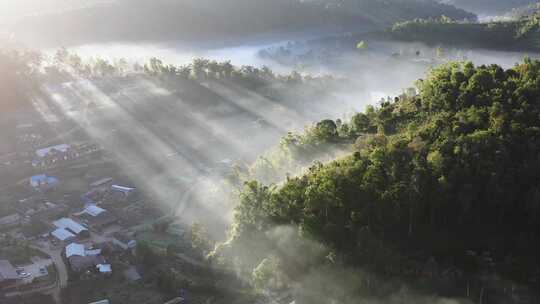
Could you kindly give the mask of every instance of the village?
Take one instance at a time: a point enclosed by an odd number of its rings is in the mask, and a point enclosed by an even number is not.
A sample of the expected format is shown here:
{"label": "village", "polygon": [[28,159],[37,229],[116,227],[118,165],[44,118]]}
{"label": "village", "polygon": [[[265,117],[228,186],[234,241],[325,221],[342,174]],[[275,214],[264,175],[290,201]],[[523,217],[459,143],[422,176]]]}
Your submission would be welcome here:
{"label": "village", "polygon": [[[31,175],[21,178],[16,174],[7,182],[5,174],[2,181],[4,191],[1,197],[3,203],[0,208],[0,303],[33,303],[20,300],[37,295],[45,295],[54,303],[60,303],[61,291],[71,283],[105,279],[116,276],[128,282],[141,280],[141,275],[134,260],[138,238],[156,239],[152,234],[152,225],[166,218],[163,210],[153,204],[150,198],[137,188],[129,178],[120,173],[99,145],[92,142],[64,143],[42,146],[42,136],[22,131],[17,140],[26,148],[2,157],[0,170]],[[178,223],[169,228],[175,235],[174,242],[182,241],[186,228]],[[110,303],[108,299],[96,298],[94,303]],[[179,295],[169,303],[184,303]],[[46,303],[37,299],[35,303]]]}

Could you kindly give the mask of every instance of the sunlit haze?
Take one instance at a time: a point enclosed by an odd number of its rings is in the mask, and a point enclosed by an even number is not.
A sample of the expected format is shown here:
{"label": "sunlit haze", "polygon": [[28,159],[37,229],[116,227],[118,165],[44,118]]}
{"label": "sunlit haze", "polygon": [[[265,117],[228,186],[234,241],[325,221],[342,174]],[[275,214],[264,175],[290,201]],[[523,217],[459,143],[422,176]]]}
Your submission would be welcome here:
{"label": "sunlit haze", "polygon": [[531,304],[540,302],[540,183],[540,3],[524,0],[89,0],[0,0],[0,304],[159,304],[184,303],[227,304]]}

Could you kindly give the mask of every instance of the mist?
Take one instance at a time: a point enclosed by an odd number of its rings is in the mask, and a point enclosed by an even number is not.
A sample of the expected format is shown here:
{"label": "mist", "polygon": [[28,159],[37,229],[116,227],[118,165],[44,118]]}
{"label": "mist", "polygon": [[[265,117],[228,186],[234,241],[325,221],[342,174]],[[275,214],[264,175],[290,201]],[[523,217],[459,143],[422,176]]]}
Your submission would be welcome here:
{"label": "mist", "polygon": [[[297,176],[308,178],[311,171],[360,152],[361,139],[318,144],[294,152],[286,141],[302,146],[320,121],[329,121],[337,127],[350,124],[356,113],[379,110],[390,103],[417,97],[416,83],[437,67],[454,62],[473,62],[476,66],[496,64],[507,70],[526,58],[539,59],[540,54],[393,41],[378,35],[396,22],[417,18],[436,18],[447,14],[458,20],[488,20],[508,8],[502,4],[492,7],[484,3],[409,1],[265,1],[231,0],[217,6],[214,0],[177,2],[168,0],[130,2],[126,0],[64,1],[10,1],[0,3],[0,37],[5,38],[4,48],[35,58],[35,81],[21,86],[30,105],[6,110],[3,120],[17,130],[28,123],[43,127],[51,134],[45,143],[95,143],[103,151],[98,162],[125,178],[124,182],[141,191],[139,200],[156,207],[161,215],[122,230],[136,235],[146,225],[154,234],[169,235],[168,229],[161,231],[158,224],[162,221],[178,224],[190,231],[182,235],[183,248],[175,243],[155,251],[165,261],[162,272],[141,268],[144,279],[174,268],[184,278],[183,272],[212,272],[209,290],[216,291],[225,275],[235,274],[242,287],[242,293],[257,294],[261,303],[286,302],[300,304],[354,303],[387,304],[409,303],[470,304],[473,296],[483,297],[484,285],[473,286],[474,292],[469,294],[469,283],[451,281],[448,295],[430,294],[429,281],[422,273],[426,256],[415,254],[413,266],[383,238],[365,240],[376,244],[376,254],[366,258],[365,266],[347,267],[349,257],[330,247],[293,220],[274,223],[261,216],[253,226],[267,228],[258,230],[238,226],[239,209],[245,201],[245,190],[255,179],[263,194],[272,193]],[[20,177],[46,172],[61,173],[63,169],[33,168],[28,160],[26,171],[14,173],[15,187],[21,187]],[[194,223],[207,228],[208,248],[194,248]],[[378,258],[404,264],[406,275],[399,273],[394,280],[392,265],[381,264]],[[32,151],[5,148],[6,155],[33,155]],[[372,231],[369,225],[360,228],[355,243]],[[268,197],[256,192],[253,201],[263,204]],[[93,163],[83,160],[75,168],[92,168]],[[249,238],[242,240],[236,238],[242,228]],[[251,204],[246,213],[259,215]],[[141,264],[141,257],[125,263]],[[11,162],[6,161],[4,171],[10,171]],[[194,267],[198,263],[204,264],[204,271]],[[188,273],[185,286],[192,287]],[[87,180],[92,175],[86,173],[80,179]],[[93,238],[102,232],[92,229]],[[322,234],[334,228],[326,225]],[[179,261],[177,269],[170,265]],[[324,212],[315,208],[309,212]]]}
{"label": "mist", "polygon": [[[234,203],[228,199],[233,196],[229,185],[222,180],[226,174],[209,172],[210,168],[225,167],[225,172],[231,172],[234,163],[248,168],[255,164],[259,156],[274,157],[281,138],[291,131],[300,132],[321,119],[347,119],[357,112],[363,111],[367,105],[377,106],[381,100],[401,94],[433,67],[451,60],[469,60],[477,64],[497,64],[509,68],[530,54],[472,49],[444,49],[442,57],[437,57],[437,48],[418,43],[406,43],[369,41],[369,50],[363,54],[355,50],[340,50],[333,60],[303,59],[302,54],[323,52],[328,48],[326,44],[301,36],[297,39],[261,38],[244,41],[228,41],[197,44],[167,42],[161,43],[126,43],[86,44],[68,48],[86,61],[101,58],[111,61],[125,59],[129,64],[144,63],[155,56],[167,64],[184,65],[196,58],[205,58],[218,61],[230,60],[234,66],[267,66],[277,73],[286,74],[297,70],[306,75],[331,75],[345,79],[345,84],[330,89],[311,102],[309,107],[297,108],[293,102],[302,92],[291,92],[279,105],[258,93],[214,82],[169,84],[137,75],[105,80],[91,80],[85,79],[44,88],[49,100],[40,100],[40,111],[47,120],[58,121],[64,118],[50,118],[60,114],[78,123],[92,139],[97,140],[125,164],[124,168],[134,177],[146,176],[139,181],[152,190],[162,206],[176,205],[178,215],[186,222],[201,220],[212,226],[217,238],[222,238],[224,229],[230,224]],[[348,148],[333,149],[313,159],[303,159],[297,164],[281,164],[276,176],[265,180],[256,169],[251,174],[269,182],[279,182],[288,176],[300,174],[314,161],[326,162],[346,153]],[[294,55],[286,60],[261,55],[261,51],[278,49],[287,46]],[[190,194],[180,195],[176,183],[164,182],[178,179],[178,174],[192,181],[188,188]],[[222,202],[209,199],[213,195],[209,188],[226,198]],[[202,105],[201,100],[217,98],[218,102]],[[45,54],[52,58],[56,49],[44,49]],[[208,90],[212,95],[194,97]],[[217,219],[207,213],[213,209]]]}

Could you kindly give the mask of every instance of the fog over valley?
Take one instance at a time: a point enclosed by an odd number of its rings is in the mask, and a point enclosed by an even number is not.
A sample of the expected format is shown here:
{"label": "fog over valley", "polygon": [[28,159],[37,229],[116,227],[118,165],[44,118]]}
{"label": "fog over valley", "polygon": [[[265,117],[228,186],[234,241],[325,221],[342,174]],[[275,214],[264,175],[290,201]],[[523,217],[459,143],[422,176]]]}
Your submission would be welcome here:
{"label": "fog over valley", "polygon": [[385,0],[3,0],[0,5],[0,304],[202,303],[211,304],[409,304],[530,304],[540,300],[540,270],[539,255],[540,153],[540,1]]}

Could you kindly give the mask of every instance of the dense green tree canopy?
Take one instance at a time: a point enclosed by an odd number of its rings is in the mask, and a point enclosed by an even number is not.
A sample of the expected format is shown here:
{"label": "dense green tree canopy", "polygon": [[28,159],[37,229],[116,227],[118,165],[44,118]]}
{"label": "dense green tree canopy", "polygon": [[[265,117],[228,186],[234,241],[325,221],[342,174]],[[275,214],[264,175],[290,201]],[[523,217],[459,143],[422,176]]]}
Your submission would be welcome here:
{"label": "dense green tree canopy", "polygon": [[388,29],[386,34],[391,38],[406,41],[419,41],[434,45],[441,44],[452,46],[495,49],[504,50],[537,50],[540,46],[538,42],[540,30],[540,18],[538,14],[534,14],[520,17],[515,20],[507,21],[497,21],[486,23],[478,23],[459,21],[454,20],[445,16],[437,18],[419,19],[396,23],[391,29]]}
{"label": "dense green tree canopy", "polygon": [[[270,254],[287,258],[271,240],[269,232],[280,226],[294,227],[298,235],[317,241],[346,265],[368,268],[377,273],[388,273],[389,269],[406,267],[400,257],[419,251],[425,257],[433,256],[440,260],[451,259],[457,267],[466,267],[460,261],[467,250],[492,251],[502,258],[517,255],[519,261],[538,254],[540,229],[540,87],[540,61],[527,60],[507,70],[496,65],[476,66],[470,63],[452,63],[435,69],[423,80],[418,81],[419,95],[403,96],[357,115],[347,124],[350,131],[345,136],[336,131],[337,125],[331,121],[322,121],[316,127],[319,140],[329,143],[346,140],[357,148],[351,155],[326,164],[315,164],[306,175],[288,179],[282,186],[265,187],[254,181],[247,183],[237,210],[230,242],[218,249],[218,253],[237,252],[248,267],[255,267]],[[518,280],[527,278],[529,274],[515,264],[502,264],[498,270]],[[305,265],[287,266],[285,270],[293,278]]]}

